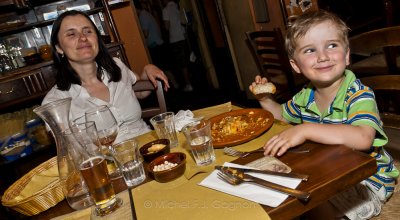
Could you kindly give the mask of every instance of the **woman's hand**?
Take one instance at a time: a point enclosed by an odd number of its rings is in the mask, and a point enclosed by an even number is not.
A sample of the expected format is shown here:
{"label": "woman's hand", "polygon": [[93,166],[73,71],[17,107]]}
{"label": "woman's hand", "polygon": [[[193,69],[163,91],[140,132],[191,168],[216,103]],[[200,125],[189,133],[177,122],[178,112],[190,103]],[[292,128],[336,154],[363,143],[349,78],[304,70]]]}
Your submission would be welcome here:
{"label": "woman's hand", "polygon": [[152,64],[148,64],[144,67],[143,72],[143,73],[141,77],[142,80],[146,80],[147,79],[151,81],[156,88],[157,86],[157,82],[156,80],[158,79],[164,82],[164,90],[167,91],[170,87],[167,76],[165,75],[163,71],[156,66]]}
{"label": "woman's hand", "polygon": [[279,134],[271,138],[264,146],[264,155],[276,156],[282,156],[288,149],[299,145],[305,142],[306,141],[306,137],[304,135],[302,131],[301,125],[297,125],[285,130]]}

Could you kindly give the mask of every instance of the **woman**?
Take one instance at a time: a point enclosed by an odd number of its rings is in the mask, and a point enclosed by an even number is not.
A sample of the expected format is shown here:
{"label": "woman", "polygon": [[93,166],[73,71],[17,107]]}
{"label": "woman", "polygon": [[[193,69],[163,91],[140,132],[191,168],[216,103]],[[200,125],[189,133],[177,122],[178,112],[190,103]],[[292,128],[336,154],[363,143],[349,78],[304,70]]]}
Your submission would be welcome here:
{"label": "woman", "polygon": [[132,85],[138,80],[149,80],[157,87],[156,79],[162,80],[165,86],[163,90],[167,91],[169,87],[168,79],[160,69],[153,65],[149,64],[145,66],[141,75],[134,73],[117,58],[112,58],[106,48],[95,25],[85,13],[78,11],[67,11],[59,16],[54,22],[51,35],[51,44],[53,52],[54,65],[57,69],[56,84],[48,93],[44,99],[42,105],[62,98],[72,97],[70,113],[70,121],[83,116],[85,112],[101,105],[107,105],[111,110],[120,125],[128,120],[138,136],[139,135],[149,131],[147,124],[141,119],[141,109],[137,98],[143,98],[150,93],[135,93],[132,89]]}

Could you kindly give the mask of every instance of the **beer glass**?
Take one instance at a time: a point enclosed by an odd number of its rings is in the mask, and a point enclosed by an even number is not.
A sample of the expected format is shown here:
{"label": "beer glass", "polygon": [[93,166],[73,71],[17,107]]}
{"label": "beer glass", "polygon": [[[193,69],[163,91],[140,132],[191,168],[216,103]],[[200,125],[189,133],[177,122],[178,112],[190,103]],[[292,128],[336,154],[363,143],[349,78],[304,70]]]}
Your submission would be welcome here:
{"label": "beer glass", "polygon": [[95,211],[98,216],[104,216],[114,211],[122,205],[122,200],[116,197],[107,168],[107,164],[104,156],[100,151],[97,145],[99,141],[97,134],[97,130],[94,122],[90,121],[84,123],[72,125],[70,129],[68,129],[64,132],[64,136],[70,144],[68,149],[76,165],[79,169],[88,187],[90,195],[95,203]]}
{"label": "beer glass", "polygon": [[85,113],[85,122],[91,121],[95,122],[99,139],[101,146],[101,150],[106,159],[108,169],[111,179],[117,179],[122,177],[121,171],[116,164],[116,162],[111,154],[111,149],[112,145],[116,138],[118,134],[118,128],[119,130],[118,124],[112,112],[105,104],[96,108]]}

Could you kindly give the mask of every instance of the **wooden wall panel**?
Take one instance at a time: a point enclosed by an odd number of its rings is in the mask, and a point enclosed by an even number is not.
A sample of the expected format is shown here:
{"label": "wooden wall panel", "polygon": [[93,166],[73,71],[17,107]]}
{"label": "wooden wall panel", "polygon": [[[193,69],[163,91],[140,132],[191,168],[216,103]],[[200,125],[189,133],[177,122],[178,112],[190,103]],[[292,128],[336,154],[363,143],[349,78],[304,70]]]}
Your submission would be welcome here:
{"label": "wooden wall panel", "polygon": [[258,73],[256,65],[247,46],[245,42],[246,37],[245,34],[246,31],[254,31],[254,24],[252,19],[251,10],[247,0],[238,0],[234,1],[222,0],[222,5],[226,21],[227,28],[226,26],[227,35],[226,37],[228,41],[230,49],[234,51],[234,55],[231,52],[232,58],[237,65],[237,79],[242,90],[248,92],[248,87],[254,80],[255,75]]}
{"label": "wooden wall panel", "polygon": [[142,71],[144,66],[150,62],[147,49],[144,43],[142,33],[134,7],[132,7],[129,4],[128,6],[112,10],[112,15],[115,21],[120,37],[124,44],[124,46],[130,66],[131,70],[140,74]]}
{"label": "wooden wall panel", "polygon": [[270,0],[265,0],[267,4],[269,17],[270,21],[265,23],[256,23],[255,21],[253,7],[253,0],[248,0],[252,12],[253,20],[254,25],[256,30],[270,30],[276,27],[280,27],[283,32],[285,32],[286,27],[285,26],[283,15],[280,4],[280,0],[268,1]]}

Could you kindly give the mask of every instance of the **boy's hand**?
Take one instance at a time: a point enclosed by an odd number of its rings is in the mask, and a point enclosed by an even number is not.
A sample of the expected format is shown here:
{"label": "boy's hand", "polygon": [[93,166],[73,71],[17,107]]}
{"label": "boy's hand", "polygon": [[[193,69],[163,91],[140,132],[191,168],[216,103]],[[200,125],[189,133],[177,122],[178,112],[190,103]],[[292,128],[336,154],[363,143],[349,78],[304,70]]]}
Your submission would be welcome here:
{"label": "boy's hand", "polygon": [[264,155],[276,156],[282,156],[288,149],[299,145],[305,142],[306,139],[301,130],[301,125],[296,125],[298,126],[295,126],[285,130],[279,134],[271,138],[264,146]]}
{"label": "boy's hand", "polygon": [[[275,119],[283,121],[285,120],[282,117],[282,107],[279,103],[275,102],[272,96],[272,93],[274,93],[275,87],[272,83],[268,83],[268,82],[267,78],[257,75],[254,82],[249,86],[249,90],[253,93],[258,100],[262,108],[269,111],[273,114]],[[261,93],[257,94],[253,91],[256,86],[260,86],[261,85],[267,85],[268,88],[261,88],[271,91],[271,93]]]}

